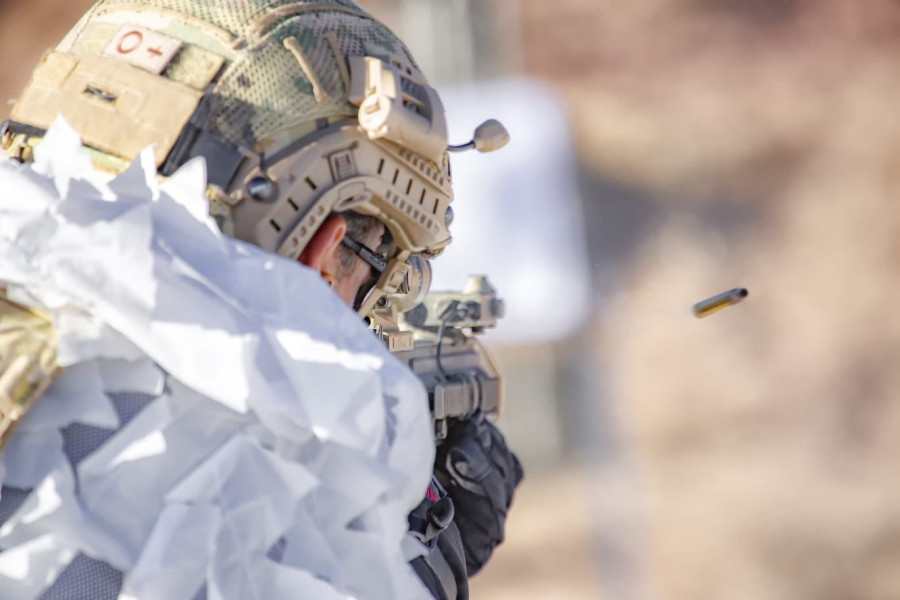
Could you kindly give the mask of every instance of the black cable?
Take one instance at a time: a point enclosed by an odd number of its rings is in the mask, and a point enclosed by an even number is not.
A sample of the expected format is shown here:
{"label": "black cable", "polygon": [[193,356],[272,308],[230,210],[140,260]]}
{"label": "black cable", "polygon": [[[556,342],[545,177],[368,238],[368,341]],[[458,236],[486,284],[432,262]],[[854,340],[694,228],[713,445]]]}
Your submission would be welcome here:
{"label": "black cable", "polygon": [[438,369],[446,381],[449,377],[442,365],[442,350],[443,342],[446,326],[452,320],[463,320],[469,315],[469,303],[462,303],[454,300],[444,312],[442,320],[438,330],[438,345],[436,355],[436,361]]}
{"label": "black cable", "polygon": [[448,376],[442,365],[442,347],[445,328],[450,319],[454,315],[453,311],[448,310],[442,320],[438,330],[438,336],[436,356],[436,363],[439,371],[443,377],[444,381],[448,379]]}

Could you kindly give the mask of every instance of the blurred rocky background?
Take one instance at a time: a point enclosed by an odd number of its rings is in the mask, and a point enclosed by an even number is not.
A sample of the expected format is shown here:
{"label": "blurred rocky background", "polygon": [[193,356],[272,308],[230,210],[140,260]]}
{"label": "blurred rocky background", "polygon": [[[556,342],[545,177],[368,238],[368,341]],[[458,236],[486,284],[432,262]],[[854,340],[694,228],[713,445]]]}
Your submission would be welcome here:
{"label": "blurred rocky background", "polygon": [[[900,483],[893,464],[900,451],[900,316],[895,308],[900,287],[900,123],[900,5],[893,1],[797,0],[369,0],[362,3],[409,41],[425,72],[440,83],[531,76],[555,85],[569,112],[583,216],[592,291],[591,314],[577,331],[547,343],[494,346],[507,377],[507,410],[501,422],[529,473],[510,517],[507,542],[472,583],[473,599],[589,598],[691,600],[884,600],[900,598]],[[81,0],[0,0],[0,97],[15,97],[42,51],[54,42],[89,4]],[[744,303],[699,321],[690,314],[693,302],[739,285],[751,291]],[[522,234],[542,245],[540,228]]]}

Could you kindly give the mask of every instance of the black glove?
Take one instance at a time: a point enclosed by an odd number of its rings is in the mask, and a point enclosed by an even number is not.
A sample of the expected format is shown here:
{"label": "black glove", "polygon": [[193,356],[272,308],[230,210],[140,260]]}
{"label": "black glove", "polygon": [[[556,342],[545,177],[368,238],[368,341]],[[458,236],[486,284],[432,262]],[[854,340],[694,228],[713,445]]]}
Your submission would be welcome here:
{"label": "black glove", "polygon": [[500,431],[480,414],[471,419],[458,422],[451,426],[447,438],[437,449],[435,473],[444,486],[453,502],[455,510],[454,521],[460,532],[466,556],[467,574],[472,576],[487,562],[493,550],[504,538],[504,526],[515,488],[522,480],[523,472],[520,462],[508,448]]}

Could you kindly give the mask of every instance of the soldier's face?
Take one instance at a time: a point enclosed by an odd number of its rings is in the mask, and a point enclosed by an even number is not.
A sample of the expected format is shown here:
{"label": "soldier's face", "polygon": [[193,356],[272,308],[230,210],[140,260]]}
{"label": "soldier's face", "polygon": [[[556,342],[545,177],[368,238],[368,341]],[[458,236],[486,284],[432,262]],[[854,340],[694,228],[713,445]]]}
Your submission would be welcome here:
{"label": "soldier's face", "polygon": [[[342,242],[347,230],[346,220],[339,215],[332,215],[320,226],[298,258],[299,262],[317,271],[332,287],[342,300],[352,307],[357,308],[357,300],[362,298],[377,280],[379,272],[358,256],[353,257],[351,267],[347,268],[342,265]],[[375,252],[379,247],[385,232],[384,224],[377,222],[362,239],[353,240]]]}

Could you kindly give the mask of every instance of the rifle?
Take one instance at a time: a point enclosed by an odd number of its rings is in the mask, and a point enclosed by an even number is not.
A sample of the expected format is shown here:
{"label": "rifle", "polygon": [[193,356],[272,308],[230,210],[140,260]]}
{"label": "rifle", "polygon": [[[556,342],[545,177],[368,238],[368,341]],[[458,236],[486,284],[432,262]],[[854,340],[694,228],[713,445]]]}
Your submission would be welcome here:
{"label": "rifle", "polygon": [[476,336],[495,326],[498,319],[504,317],[505,305],[485,276],[470,276],[462,291],[438,292],[427,293],[422,302],[408,311],[395,315],[397,331],[381,333],[390,350],[419,377],[427,389],[434,426],[435,441],[439,444],[447,437],[449,423],[455,420],[465,420],[480,412],[494,420],[502,410],[503,386],[501,377],[492,359]]}

